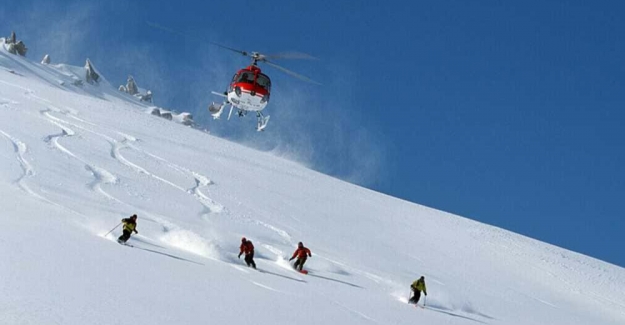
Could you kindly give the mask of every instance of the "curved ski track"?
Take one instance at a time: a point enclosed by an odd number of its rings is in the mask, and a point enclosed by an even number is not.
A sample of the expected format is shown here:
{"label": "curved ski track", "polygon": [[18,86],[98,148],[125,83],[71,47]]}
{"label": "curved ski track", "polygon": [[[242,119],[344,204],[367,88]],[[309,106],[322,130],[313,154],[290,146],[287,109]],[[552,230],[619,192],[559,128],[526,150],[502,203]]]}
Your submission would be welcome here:
{"label": "curved ski track", "polygon": [[47,200],[35,192],[30,189],[26,183],[25,185],[24,179],[36,175],[32,167],[24,157],[24,156],[28,149],[27,145],[18,139],[5,132],[0,129],[0,134],[9,140],[13,146],[16,158],[22,170],[22,173],[15,182],[17,183],[20,188],[29,194],[39,199]]}
{"label": "curved ski track", "polygon": [[[133,137],[120,132],[116,132],[124,138],[120,141],[112,137],[88,127],[54,116],[52,112],[64,114],[66,116],[73,117],[72,113],[64,112],[53,108],[49,108],[40,112],[49,122],[61,128],[62,133],[50,135],[44,139],[62,152],[84,164],[86,169],[92,173],[95,179],[90,187],[110,199],[125,205],[133,206],[114,197],[102,189],[101,184],[118,184],[118,178],[110,172],[93,164],[78,156],[60,144],[58,139],[75,135],[74,128],[93,134],[109,143],[111,148],[109,154],[115,160],[138,173],[143,174],[187,194],[191,194],[204,208],[203,214],[218,213],[224,210],[223,206],[215,202],[202,192],[201,188],[209,186],[212,182],[205,176],[169,162],[164,159],[128,143],[138,141]],[[163,162],[168,167],[188,176],[192,176],[196,184],[193,188],[187,189],[147,170],[147,169],[125,158],[121,153],[121,149],[131,149]],[[185,229],[172,222],[143,210],[144,214],[149,216],[152,221],[160,225],[165,233],[173,231],[186,231],[191,232],[200,237],[202,236],[190,230]],[[78,118],[73,118],[77,121],[96,127],[100,126]],[[220,260],[205,255],[201,255],[209,259]],[[186,250],[183,245],[179,249]]]}
{"label": "curved ski track", "polygon": [[202,188],[207,188],[214,184],[209,178],[203,175],[189,169],[170,162],[165,159],[139,148],[131,143],[137,141],[136,138],[117,132],[125,137],[124,142],[127,146],[127,147],[144,154],[154,159],[163,163],[169,167],[183,174],[190,175],[193,177],[196,184],[194,187],[185,190],[181,188],[179,188],[192,195],[205,206],[206,210],[204,211],[211,213],[220,213],[224,211],[225,207],[212,199],[201,191]]}
{"label": "curved ski track", "polygon": [[6,138],[12,143],[17,161],[18,161],[22,170],[22,173],[16,181],[18,187],[31,196],[42,201],[57,207],[59,207],[75,214],[81,216],[79,213],[58,203],[54,202],[32,190],[24,181],[28,178],[36,175],[34,169],[24,157],[28,150],[28,146],[23,142],[9,134],[1,130],[0,129],[0,134]]}
{"label": "curved ski track", "polygon": [[97,166],[88,162],[84,159],[79,157],[59,143],[59,139],[65,137],[70,137],[75,135],[75,132],[70,128],[58,122],[60,120],[52,116],[49,112],[49,110],[45,110],[41,112],[49,121],[51,123],[61,128],[62,132],[59,134],[48,135],[44,140],[49,143],[62,152],[84,164],[86,170],[93,174],[95,181],[89,184],[90,188],[100,193],[109,199],[119,201],[102,189],[101,184],[115,184],[118,182],[118,178],[105,169]]}
{"label": "curved ski track", "polygon": [[[107,135],[94,130],[51,115],[48,110],[43,113],[49,120],[58,126],[67,128],[67,125],[86,131],[106,140],[111,146],[110,156],[131,169],[138,173],[144,174],[178,190],[193,195],[197,201],[205,207],[207,212],[212,213],[218,213],[223,211],[224,207],[211,199],[201,191],[201,187],[208,187],[212,182],[206,177],[202,175],[171,163],[164,159],[129,144],[129,143],[137,140],[133,137],[129,136],[120,132],[116,132],[124,137],[121,142]],[[127,148],[133,149],[165,163],[168,167],[190,176],[195,180],[196,184],[193,188],[187,189],[147,170],[141,166],[130,161],[121,154],[121,150]],[[101,180],[110,180],[112,174],[102,169],[97,168],[81,160],[82,162],[91,166],[91,170],[95,171],[96,175],[102,175]],[[73,118],[78,121],[97,127],[97,125],[76,117],[65,112],[54,109],[53,111],[57,111]],[[65,151],[65,149],[58,148]]]}

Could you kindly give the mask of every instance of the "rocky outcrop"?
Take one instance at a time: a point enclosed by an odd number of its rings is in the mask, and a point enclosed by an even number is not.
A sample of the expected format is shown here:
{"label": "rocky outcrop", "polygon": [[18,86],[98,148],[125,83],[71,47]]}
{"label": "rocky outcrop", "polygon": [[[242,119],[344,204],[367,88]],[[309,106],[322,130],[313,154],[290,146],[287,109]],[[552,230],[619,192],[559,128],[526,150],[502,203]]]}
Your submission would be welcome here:
{"label": "rocky outcrop", "polygon": [[26,56],[28,49],[25,45],[21,40],[17,40],[15,32],[12,32],[10,37],[9,37],[5,39],[5,43],[7,47],[8,52],[14,54],[22,56]]}
{"label": "rocky outcrop", "polygon": [[170,111],[157,107],[151,107],[148,112],[152,115],[156,116],[172,121],[188,126],[192,126],[195,125],[192,114],[185,112],[178,114],[174,112]]}
{"label": "rocky outcrop", "polygon": [[139,91],[135,81],[133,77],[132,76],[128,76],[126,87],[126,92],[131,95],[135,95],[139,93]]}
{"label": "rocky outcrop", "polygon": [[96,70],[93,65],[89,59],[86,59],[85,70],[86,68],[86,78],[85,76],[86,81],[90,84],[97,84],[100,78],[100,76],[96,71]]}
{"label": "rocky outcrop", "polygon": [[141,102],[142,101],[152,103],[152,93],[149,89],[144,95],[140,95],[138,96]]}
{"label": "rocky outcrop", "polygon": [[146,93],[141,93],[142,90],[138,87],[136,82],[134,78],[129,75],[127,81],[126,85],[120,85],[118,89],[119,91],[127,93],[136,97],[141,101],[152,103],[152,93],[149,89]]}

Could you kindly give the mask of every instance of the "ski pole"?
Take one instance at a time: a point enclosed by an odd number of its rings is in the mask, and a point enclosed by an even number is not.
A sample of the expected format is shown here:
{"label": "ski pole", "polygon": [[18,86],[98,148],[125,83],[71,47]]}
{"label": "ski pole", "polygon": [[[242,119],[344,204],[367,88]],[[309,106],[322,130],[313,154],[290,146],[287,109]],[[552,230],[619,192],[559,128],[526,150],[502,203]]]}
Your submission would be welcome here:
{"label": "ski pole", "polygon": [[427,296],[428,295],[424,296],[424,307],[426,307],[426,300]]}
{"label": "ski pole", "polygon": [[110,234],[112,232],[122,224],[121,222],[117,225],[106,234],[105,235],[104,237],[108,236],[108,234]]}

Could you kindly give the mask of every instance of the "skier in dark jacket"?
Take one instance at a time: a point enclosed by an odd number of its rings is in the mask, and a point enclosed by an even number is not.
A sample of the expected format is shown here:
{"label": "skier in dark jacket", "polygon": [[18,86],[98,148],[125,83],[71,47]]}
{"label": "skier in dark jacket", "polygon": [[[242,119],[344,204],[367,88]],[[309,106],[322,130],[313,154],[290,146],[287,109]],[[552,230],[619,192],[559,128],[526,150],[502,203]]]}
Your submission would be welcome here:
{"label": "skier in dark jacket", "polygon": [[118,238],[118,242],[121,243],[125,243],[131,236],[132,232],[139,233],[136,229],[137,223],[136,225],[137,215],[135,214],[134,213],[131,217],[122,219],[121,221],[123,224],[123,234]]}
{"label": "skier in dark jacket", "polygon": [[424,276],[421,276],[420,279],[419,279],[415,281],[411,284],[411,288],[414,294],[412,298],[410,298],[409,303],[413,304],[417,304],[420,299],[421,290],[425,294],[423,295],[427,296],[427,292],[425,283]]}
{"label": "skier in dark jacket", "polygon": [[245,253],[245,261],[248,267],[251,266],[255,269],[256,269],[256,265],[253,259],[254,257],[254,247],[251,241],[246,239],[247,238],[243,237],[242,242],[240,246],[240,252],[238,256],[239,259],[243,253],[244,255]]}
{"label": "skier in dark jacket", "polygon": [[303,266],[306,261],[308,257],[312,257],[311,251],[308,248],[304,247],[303,243],[299,241],[298,246],[298,247],[291,258],[288,260],[290,261],[297,257],[297,259],[293,267],[297,270],[302,271]]}

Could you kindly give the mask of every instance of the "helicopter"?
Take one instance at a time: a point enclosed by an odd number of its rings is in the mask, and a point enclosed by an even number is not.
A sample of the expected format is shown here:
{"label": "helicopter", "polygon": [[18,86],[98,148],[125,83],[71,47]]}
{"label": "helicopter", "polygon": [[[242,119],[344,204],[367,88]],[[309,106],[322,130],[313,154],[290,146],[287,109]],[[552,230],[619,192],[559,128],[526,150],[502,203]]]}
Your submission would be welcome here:
{"label": "helicopter", "polygon": [[240,118],[246,116],[248,112],[256,112],[257,118],[257,131],[263,131],[266,127],[270,117],[269,115],[265,116],[261,112],[267,105],[270,99],[271,87],[271,80],[268,75],[262,72],[257,63],[263,63],[273,67],[301,80],[316,84],[320,83],[296,73],[269,61],[275,59],[314,59],[314,57],[303,53],[293,52],[271,55],[266,55],[256,52],[247,52],[231,48],[218,44],[212,43],[215,45],[251,58],[252,60],[250,65],[237,71],[232,78],[226,92],[220,93],[212,90],[212,94],[225,98],[223,102],[210,104],[208,110],[214,119],[219,119],[224,111],[225,108],[229,106],[228,120],[229,120],[235,107],[237,110],[237,114]]}

